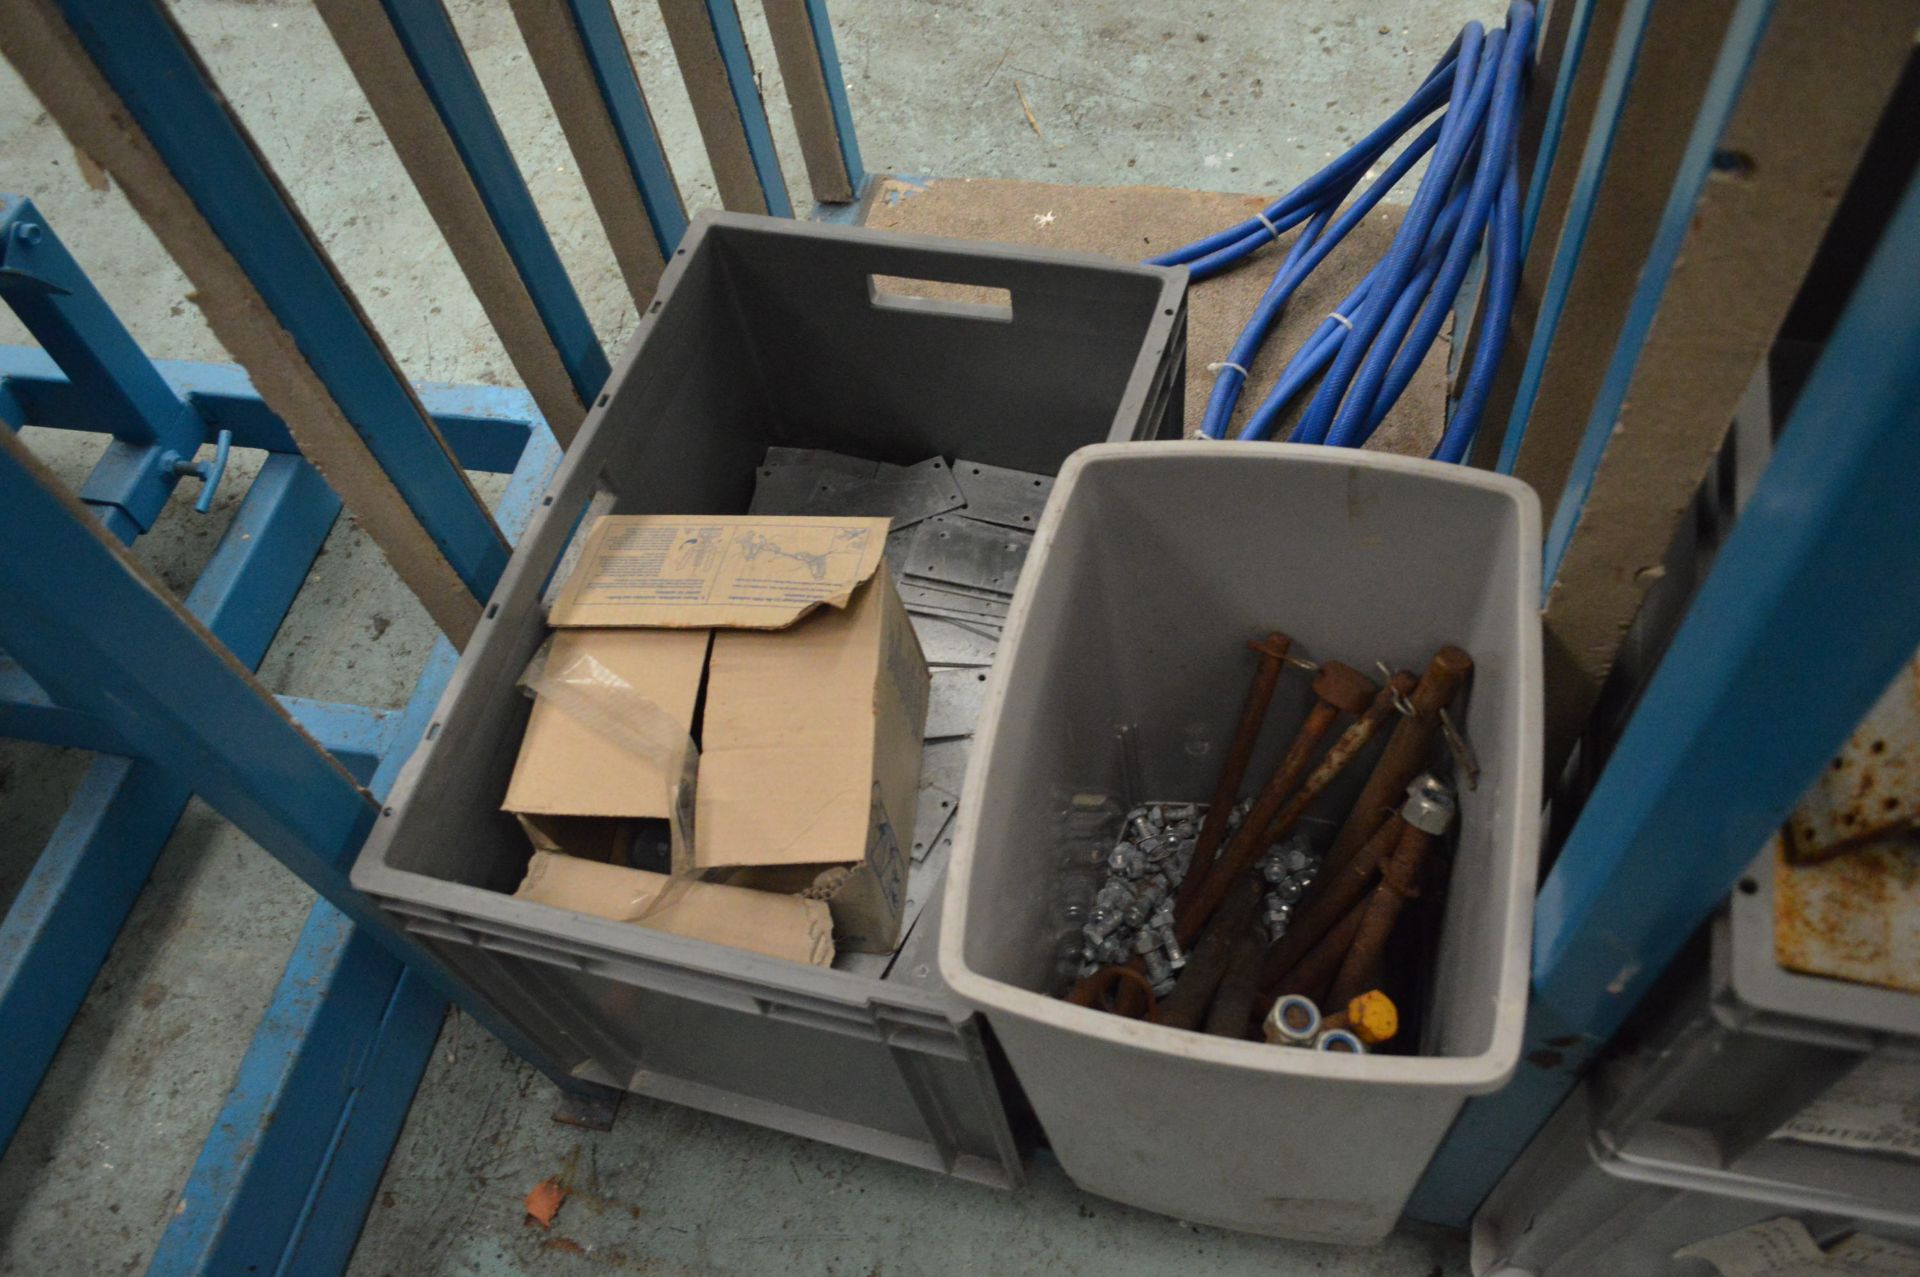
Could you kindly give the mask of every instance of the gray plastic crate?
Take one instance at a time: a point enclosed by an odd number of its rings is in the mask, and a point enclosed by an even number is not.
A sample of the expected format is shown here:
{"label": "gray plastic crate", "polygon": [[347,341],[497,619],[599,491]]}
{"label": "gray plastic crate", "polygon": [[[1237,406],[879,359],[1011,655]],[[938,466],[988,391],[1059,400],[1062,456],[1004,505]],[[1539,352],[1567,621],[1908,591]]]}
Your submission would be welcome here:
{"label": "gray plastic crate", "polygon": [[[416,753],[403,770],[352,879],[580,1077],[994,1185],[1017,1184],[1021,1170],[980,1021],[945,990],[928,956],[914,956],[940,926],[929,908],[886,980],[811,968],[511,899],[531,851],[516,823],[498,810],[530,707],[514,681],[547,632],[542,598],[588,508],[623,513],[744,513],[768,445],[832,449],[904,464],[936,454],[1051,474],[1081,445],[1178,434],[1185,358],[1185,271],[1127,266],[1103,258],[724,214],[697,217],[508,567]],[[877,275],[1008,290],[1011,307],[899,297],[876,289]]]}
{"label": "gray plastic crate", "polygon": [[1704,1261],[1673,1259],[1676,1249],[1783,1216],[1800,1220],[1823,1247],[1858,1231],[1920,1245],[1920,1232],[1882,1221],[1796,1203],[1754,1199],[1625,1178],[1617,1157],[1596,1146],[1592,1135],[1593,1099],[1590,1084],[1579,1087],[1517,1160],[1476,1214],[1471,1229],[1471,1270],[1476,1277],[1694,1277],[1711,1271]]}
{"label": "gray plastic crate", "polygon": [[[1920,1230],[1920,1164],[1910,1158],[1859,1148],[1774,1138],[1775,1132],[1873,1056],[1883,1061],[1920,1061],[1920,1039],[1910,1034],[1919,997],[1782,971],[1772,962],[1772,919],[1751,903],[1771,890],[1771,851],[1743,879],[1761,890],[1732,892],[1730,906],[1711,922],[1704,951],[1669,976],[1662,986],[1664,1001],[1637,1017],[1632,1032],[1595,1072],[1593,1142],[1615,1176],[1790,1206]],[[1753,987],[1785,997],[1766,1004],[1751,1000]],[[1766,980],[1750,979],[1762,967],[1774,967]]]}

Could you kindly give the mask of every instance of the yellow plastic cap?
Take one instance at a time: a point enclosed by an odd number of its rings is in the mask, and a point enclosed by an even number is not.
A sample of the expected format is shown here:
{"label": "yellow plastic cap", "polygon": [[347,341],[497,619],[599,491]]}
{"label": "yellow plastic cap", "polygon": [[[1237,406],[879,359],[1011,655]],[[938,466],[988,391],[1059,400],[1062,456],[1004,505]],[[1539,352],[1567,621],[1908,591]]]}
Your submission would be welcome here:
{"label": "yellow plastic cap", "polygon": [[1380,990],[1372,990],[1353,998],[1347,1006],[1348,1027],[1365,1043],[1370,1046],[1391,1040],[1397,1033],[1399,1025],[1397,1007],[1390,997]]}

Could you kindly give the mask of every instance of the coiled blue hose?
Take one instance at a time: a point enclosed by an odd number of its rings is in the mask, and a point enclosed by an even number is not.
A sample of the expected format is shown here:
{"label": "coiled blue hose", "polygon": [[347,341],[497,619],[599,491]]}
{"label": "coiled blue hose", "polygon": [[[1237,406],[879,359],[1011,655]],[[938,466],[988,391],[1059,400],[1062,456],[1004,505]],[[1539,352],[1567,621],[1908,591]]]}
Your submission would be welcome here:
{"label": "coiled blue hose", "polygon": [[[1458,403],[1434,457],[1455,462],[1465,457],[1487,398],[1511,313],[1519,272],[1519,214],[1515,143],[1531,60],[1535,19],[1533,4],[1515,0],[1503,29],[1488,34],[1471,22],[1403,106],[1338,159],[1279,199],[1257,217],[1151,260],[1155,264],[1186,264],[1196,281],[1230,268],[1292,228],[1305,224],[1250,316],[1215,382],[1201,425],[1204,436],[1224,438],[1253,360],[1302,283],[1373,207],[1421,158],[1432,157],[1390,250],[1290,359],[1273,390],[1242,425],[1239,439],[1269,439],[1282,415],[1318,380],[1318,387],[1290,437],[1296,441],[1358,447],[1376,430],[1430,351],[1484,239],[1489,259],[1481,336]],[[1446,110],[1405,147],[1353,205],[1341,211],[1342,204],[1377,160],[1444,102]]]}

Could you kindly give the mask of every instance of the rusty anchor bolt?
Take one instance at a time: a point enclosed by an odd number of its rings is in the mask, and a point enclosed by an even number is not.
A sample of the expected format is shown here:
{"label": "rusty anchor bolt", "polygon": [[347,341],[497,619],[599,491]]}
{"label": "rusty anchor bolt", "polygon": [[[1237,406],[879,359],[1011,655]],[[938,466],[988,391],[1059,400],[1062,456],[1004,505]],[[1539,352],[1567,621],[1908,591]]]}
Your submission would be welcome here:
{"label": "rusty anchor bolt", "polygon": [[1355,937],[1332,983],[1332,1001],[1342,1004],[1368,988],[1372,971],[1380,960],[1405,903],[1419,893],[1420,872],[1437,839],[1449,829],[1458,810],[1452,789],[1430,774],[1423,774],[1407,787],[1407,799],[1401,809],[1401,830],[1392,855],[1381,869],[1380,880],[1367,899]]}
{"label": "rusty anchor bolt", "polygon": [[1180,915],[1180,930],[1183,941],[1192,942],[1227,895],[1235,879],[1259,860],[1261,851],[1290,831],[1283,810],[1311,765],[1313,751],[1341,714],[1363,715],[1377,690],[1371,679],[1336,661],[1323,664],[1312,686],[1316,701],[1252,810],[1190,897],[1183,888]]}
{"label": "rusty anchor bolt", "polygon": [[1237,812],[1232,806],[1239,791],[1291,647],[1291,638],[1277,631],[1247,646],[1260,658],[1223,764],[1178,900],[1181,910],[1187,909],[1209,873],[1215,854],[1227,833],[1229,817]]}

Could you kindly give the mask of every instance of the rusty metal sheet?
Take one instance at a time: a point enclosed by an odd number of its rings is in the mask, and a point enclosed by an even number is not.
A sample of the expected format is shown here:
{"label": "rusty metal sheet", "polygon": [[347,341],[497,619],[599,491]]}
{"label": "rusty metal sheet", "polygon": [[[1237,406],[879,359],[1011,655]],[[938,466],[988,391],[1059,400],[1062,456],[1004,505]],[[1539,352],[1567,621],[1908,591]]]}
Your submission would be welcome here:
{"label": "rusty metal sheet", "polygon": [[1823,860],[1893,835],[1920,833],[1920,656],[1904,668],[1788,818],[1785,833],[1788,858],[1797,864]]}
{"label": "rusty metal sheet", "polygon": [[1774,950],[1779,965],[1806,974],[1920,993],[1920,843],[1906,837],[1893,837],[1856,846],[1850,853],[1811,864],[1791,863],[1783,853],[1774,857]]}

